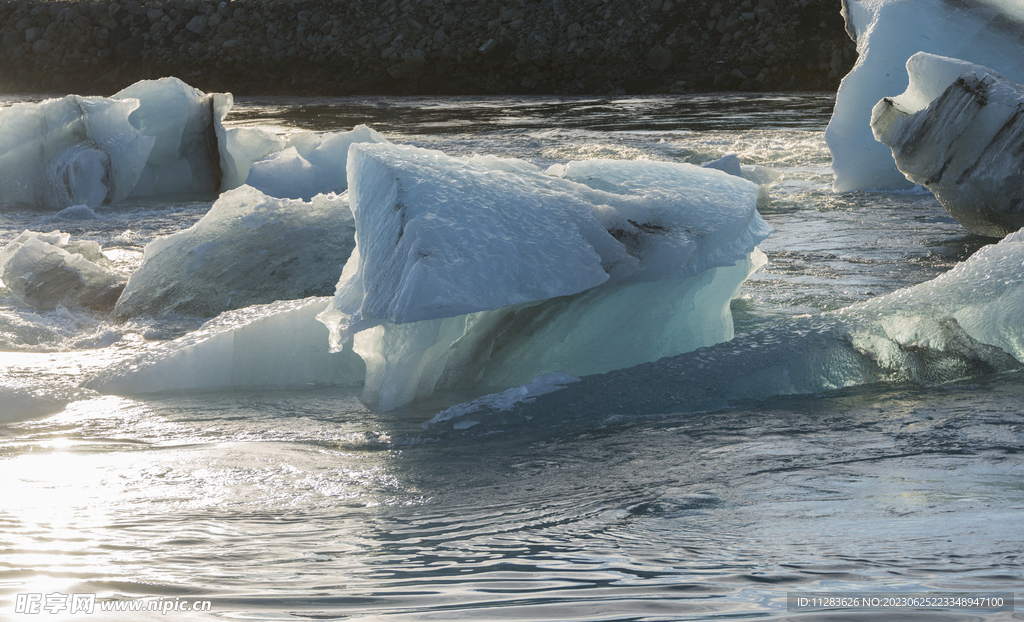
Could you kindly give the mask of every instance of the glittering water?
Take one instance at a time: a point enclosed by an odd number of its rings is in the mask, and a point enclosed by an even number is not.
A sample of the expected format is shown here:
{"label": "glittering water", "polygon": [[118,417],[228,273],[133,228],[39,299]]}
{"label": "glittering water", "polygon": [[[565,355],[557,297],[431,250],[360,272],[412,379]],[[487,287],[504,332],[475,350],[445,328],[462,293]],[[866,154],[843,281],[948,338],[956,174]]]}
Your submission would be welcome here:
{"label": "glittering water", "polygon": [[[89,619],[438,619],[595,620],[824,619],[785,611],[787,592],[1013,592],[1024,584],[1024,483],[1024,374],[1012,373],[939,386],[883,385],[749,403],[711,412],[630,413],[545,422],[484,437],[440,439],[420,430],[420,422],[468,396],[451,394],[390,414],[372,412],[347,388],[128,397],[100,396],[78,385],[98,369],[199,326],[196,318],[141,319],[119,324],[84,312],[20,310],[0,289],[0,385],[23,397],[0,405],[0,616],[12,619],[18,593],[96,593],[101,600],[211,600],[207,613],[97,613]],[[833,194],[823,131],[832,107],[830,96],[805,95],[603,99],[467,99],[242,100],[230,123],[333,131],[366,122],[392,139],[461,155],[480,153],[524,158],[540,165],[592,157],[702,162],[731,153],[784,174],[761,212],[777,232],[761,245],[770,263],[752,277],[732,306],[738,334],[785,327],[798,316],[841,307],[933,278],[990,241],[965,234],[929,194]],[[125,271],[139,265],[142,247],[155,236],[183,229],[201,217],[211,202],[168,198],[100,210],[101,220],[62,221],[39,211],[0,214],[0,242],[25,229],[60,230],[99,241]],[[852,611],[826,619],[990,620],[1024,618],[1024,614],[904,613]],[[22,618],[79,619],[66,611]]]}

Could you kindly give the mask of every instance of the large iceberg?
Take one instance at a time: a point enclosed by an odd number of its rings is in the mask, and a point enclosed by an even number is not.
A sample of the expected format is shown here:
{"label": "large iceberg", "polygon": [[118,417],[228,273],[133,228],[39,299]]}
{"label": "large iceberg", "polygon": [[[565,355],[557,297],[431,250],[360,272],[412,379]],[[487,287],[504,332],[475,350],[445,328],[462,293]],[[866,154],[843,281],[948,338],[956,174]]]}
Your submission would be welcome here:
{"label": "large iceberg", "polygon": [[310,200],[316,194],[345,191],[348,187],[347,174],[348,151],[351,144],[367,142],[388,142],[383,136],[365,125],[358,125],[352,131],[322,134],[303,132],[290,137],[282,146],[280,150],[253,164],[249,170],[245,183],[272,197]]}
{"label": "large iceberg", "polygon": [[[912,382],[932,384],[1021,369],[1024,358],[1024,229],[982,249],[946,273],[930,281],[837,311],[794,321],[786,326],[746,335],[724,343],[636,367],[581,378],[576,382],[560,381],[564,388],[539,392],[524,390],[478,400],[444,411],[424,426],[431,434],[482,433],[529,424],[531,419],[550,425],[559,417],[600,421],[612,415],[702,411],[721,408],[741,400],[761,400],[772,396],[814,393],[880,382]],[[528,399],[515,402],[517,395]]]}
{"label": "large iceberg", "polygon": [[104,311],[111,309],[124,287],[125,279],[110,267],[110,262],[104,257],[98,244],[92,241],[70,241],[70,235],[59,231],[48,233],[25,231],[0,250],[0,278],[20,303],[42,310],[52,310],[60,306],[67,308],[80,307]]}
{"label": "large iceberg", "polygon": [[308,201],[271,198],[247,185],[223,194],[197,223],[187,230],[156,239],[146,246],[142,265],[131,277],[115,308],[115,317],[122,318],[145,314],[155,316],[174,313],[211,317],[226,310],[280,300],[330,294],[354,245],[354,227],[347,195],[319,195]]}
{"label": "large iceberg", "polygon": [[0,110],[0,205],[26,205],[34,208],[61,209],[80,204],[95,207],[124,199],[132,191],[142,174],[147,158],[154,146],[154,138],[140,133],[127,119],[139,106],[138,99],[119,100],[71,95],[36,104],[20,103]]}
{"label": "large iceberg", "polygon": [[642,161],[589,161],[554,167],[546,173],[525,162],[491,157],[453,158],[439,152],[387,144],[356,144],[350,149],[348,167],[350,201],[356,224],[356,247],[343,272],[332,305],[320,317],[330,329],[334,348],[354,337],[354,348],[368,365],[363,399],[385,411],[446,386],[511,386],[555,370],[582,375],[628,366],[732,338],[732,321],[728,306],[743,280],[765,260],[754,246],[771,231],[756,212],[757,185],[721,172],[684,164]]}
{"label": "large iceberg", "polygon": [[329,352],[327,329],[314,318],[327,304],[328,298],[311,298],[302,300],[284,301],[227,312],[207,322],[200,328],[176,340],[161,344],[133,358],[108,368],[85,383],[86,387],[103,393],[130,394],[176,391],[304,387],[314,385],[358,386],[363,380],[365,365],[349,346],[336,353]]}
{"label": "large iceberg", "polygon": [[919,52],[906,63],[911,85],[901,96],[884,99],[874,107],[871,124],[876,138],[890,147],[900,171],[912,182],[926,186],[952,215],[972,233],[1000,238],[1024,225],[1024,86],[1007,80],[988,68]]}
{"label": "large iceberg", "polygon": [[909,83],[903,66],[911,56],[920,51],[962,59],[991,68],[1012,81],[1024,82],[1024,6],[1017,0],[974,0],[970,2],[951,0],[844,0],[843,9],[849,31],[857,42],[858,61],[839,87],[833,116],[826,131],[826,140],[833,156],[834,190],[839,191],[910,188],[912,184],[898,171],[888,148],[874,139],[870,127],[871,109],[884,97],[905,91]]}

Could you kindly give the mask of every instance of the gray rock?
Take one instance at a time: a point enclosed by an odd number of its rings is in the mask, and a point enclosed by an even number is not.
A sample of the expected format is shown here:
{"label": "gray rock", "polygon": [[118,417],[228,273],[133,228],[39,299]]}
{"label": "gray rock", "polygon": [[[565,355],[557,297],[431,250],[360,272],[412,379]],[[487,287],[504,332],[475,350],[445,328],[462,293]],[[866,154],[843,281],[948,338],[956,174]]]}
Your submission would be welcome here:
{"label": "gray rock", "polygon": [[201,34],[206,30],[208,21],[207,17],[199,15],[192,17],[185,27],[186,29],[196,34]]}
{"label": "gray rock", "polygon": [[45,39],[37,39],[32,45],[32,53],[36,55],[40,55],[48,53],[53,48],[53,44],[49,41]]}

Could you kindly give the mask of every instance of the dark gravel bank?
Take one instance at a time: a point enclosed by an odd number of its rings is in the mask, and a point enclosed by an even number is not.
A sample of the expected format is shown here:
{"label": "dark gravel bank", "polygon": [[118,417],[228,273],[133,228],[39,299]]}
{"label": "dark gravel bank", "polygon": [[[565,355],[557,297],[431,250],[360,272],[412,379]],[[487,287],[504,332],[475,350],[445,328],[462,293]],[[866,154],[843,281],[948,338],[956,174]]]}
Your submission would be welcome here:
{"label": "dark gravel bank", "polygon": [[857,56],[840,17],[841,0],[389,0],[241,0],[214,2],[199,0],[72,0],[66,1],[0,0],[0,91],[110,94],[138,80],[174,75],[205,91],[230,91],[236,94],[578,94],[695,92],[734,90],[755,91],[834,90]]}

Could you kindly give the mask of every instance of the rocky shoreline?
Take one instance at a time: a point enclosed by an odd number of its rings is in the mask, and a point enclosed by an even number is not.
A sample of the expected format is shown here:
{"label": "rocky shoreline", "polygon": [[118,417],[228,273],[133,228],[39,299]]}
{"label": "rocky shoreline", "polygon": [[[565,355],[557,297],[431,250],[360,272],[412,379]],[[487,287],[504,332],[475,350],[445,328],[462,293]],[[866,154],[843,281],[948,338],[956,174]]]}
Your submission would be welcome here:
{"label": "rocky shoreline", "polygon": [[856,48],[844,29],[840,0],[518,0],[469,2],[465,0],[241,0],[214,2],[199,0],[70,0],[64,1],[0,0],[0,91],[8,93],[55,93],[110,94],[136,81],[174,75],[203,90],[251,94],[341,95],[360,94],[612,94],[834,90],[856,59]]}

